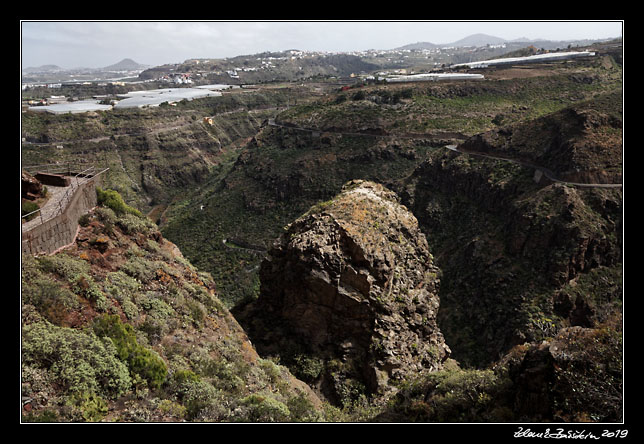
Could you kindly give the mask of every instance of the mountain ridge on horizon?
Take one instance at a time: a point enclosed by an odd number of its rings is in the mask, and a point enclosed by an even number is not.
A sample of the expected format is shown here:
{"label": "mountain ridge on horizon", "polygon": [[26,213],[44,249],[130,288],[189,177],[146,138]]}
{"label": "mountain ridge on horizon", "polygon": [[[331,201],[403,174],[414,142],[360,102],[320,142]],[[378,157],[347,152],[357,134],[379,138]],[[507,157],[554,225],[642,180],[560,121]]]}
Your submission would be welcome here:
{"label": "mountain ridge on horizon", "polygon": [[544,43],[548,42],[555,43],[587,42],[609,40],[616,37],[601,39],[577,39],[555,40],[540,38],[530,39],[526,37],[522,37],[513,39],[506,39],[482,33],[475,33],[453,42],[445,43],[420,42],[404,45],[393,50],[431,49],[445,47],[479,46],[492,45],[506,43],[520,43],[524,42],[529,43]]}
{"label": "mountain ridge on horizon", "polygon": [[[560,40],[552,40],[540,38],[530,39],[523,37],[510,40],[483,33],[475,33],[453,42],[447,43],[435,43],[424,41],[413,43],[390,49],[387,51],[404,50],[413,50],[432,49],[448,47],[482,46],[509,43],[533,43],[557,45],[561,45],[579,42],[592,42],[606,40],[610,40],[613,38],[599,39],[582,39]],[[114,64],[103,67],[94,68],[82,67],[64,68],[52,63],[46,64],[39,66],[32,66],[24,68],[21,71],[26,74],[39,73],[48,73],[72,71],[85,71],[89,72],[110,71],[119,71],[143,69],[164,65],[147,65],[139,63],[130,58],[125,58]],[[289,50],[284,50],[279,52],[284,52]]]}
{"label": "mountain ridge on horizon", "polygon": [[22,68],[22,73],[48,72],[67,71],[76,71],[80,70],[93,71],[118,71],[129,70],[144,69],[150,67],[150,65],[141,64],[136,62],[130,58],[124,58],[116,63],[103,67],[94,68],[82,67],[64,68],[54,64],[46,64],[39,66]]}

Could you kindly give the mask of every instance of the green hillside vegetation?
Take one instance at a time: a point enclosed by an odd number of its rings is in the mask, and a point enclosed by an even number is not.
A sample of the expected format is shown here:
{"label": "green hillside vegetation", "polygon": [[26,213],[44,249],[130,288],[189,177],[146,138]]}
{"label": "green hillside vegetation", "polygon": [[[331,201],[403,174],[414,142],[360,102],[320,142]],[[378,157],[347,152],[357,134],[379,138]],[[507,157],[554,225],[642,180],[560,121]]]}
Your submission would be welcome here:
{"label": "green hillside vegetation", "polygon": [[572,103],[621,88],[621,71],[617,69],[605,69],[594,65],[584,68],[561,68],[554,72],[538,77],[503,80],[488,80],[481,82],[423,82],[412,84],[395,84],[370,86],[357,90],[353,89],[307,106],[293,108],[279,115],[279,122],[288,122],[298,126],[323,130],[329,128],[352,130],[363,128],[379,128],[391,134],[420,133],[429,133],[442,131],[457,132],[470,136],[496,127],[501,122],[505,125],[516,122],[530,120],[558,110]]}
{"label": "green hillside vegetation", "polygon": [[[317,421],[325,418],[325,408],[333,415],[342,415],[330,406],[326,407],[282,366],[259,357],[236,322],[219,301],[210,275],[198,271],[181,256],[173,245],[161,237],[157,227],[143,216],[113,211],[109,206],[100,206],[83,220],[83,225],[75,247],[51,256],[22,258],[22,396],[29,401],[30,411],[22,418],[26,421],[46,422],[125,421],[131,422],[184,421]],[[108,190],[104,192],[117,199],[117,195]]]}

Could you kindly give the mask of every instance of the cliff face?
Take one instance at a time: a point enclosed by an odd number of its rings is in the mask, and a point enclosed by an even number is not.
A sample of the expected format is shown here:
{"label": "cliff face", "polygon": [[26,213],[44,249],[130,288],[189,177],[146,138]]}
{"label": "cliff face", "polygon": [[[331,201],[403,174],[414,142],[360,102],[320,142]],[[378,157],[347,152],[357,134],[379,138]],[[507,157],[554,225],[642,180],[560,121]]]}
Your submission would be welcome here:
{"label": "cliff face", "polygon": [[259,299],[236,314],[261,353],[276,354],[290,349],[322,362],[320,370],[310,380],[331,400],[341,403],[347,399],[343,395],[349,386],[363,386],[367,393],[384,393],[390,389],[390,380],[400,380],[410,375],[440,369],[450,353],[437,326],[439,271],[434,265],[425,238],[420,231],[415,217],[400,204],[394,193],[377,184],[364,181],[352,181],[345,185],[342,192],[332,200],[317,205],[289,226],[272,247],[260,270],[261,288]]}
{"label": "cliff face", "polygon": [[[403,201],[416,215],[442,270],[440,325],[455,359],[465,365],[487,365],[515,345],[548,337],[559,329],[570,326],[591,327],[607,319],[611,312],[621,309],[622,271],[623,194],[620,188],[578,187],[534,179],[534,169],[505,161],[447,151],[432,153],[399,188]],[[536,120],[475,137],[463,144],[468,150],[529,160],[535,164],[565,157],[576,159],[580,179],[584,171],[591,172],[595,165],[619,165],[622,138],[609,128],[612,105],[606,105],[609,95]],[[590,144],[592,134],[612,134],[600,144]],[[577,168],[561,163],[562,172]],[[556,144],[557,134],[569,142]],[[580,162],[593,157],[593,162]]]}

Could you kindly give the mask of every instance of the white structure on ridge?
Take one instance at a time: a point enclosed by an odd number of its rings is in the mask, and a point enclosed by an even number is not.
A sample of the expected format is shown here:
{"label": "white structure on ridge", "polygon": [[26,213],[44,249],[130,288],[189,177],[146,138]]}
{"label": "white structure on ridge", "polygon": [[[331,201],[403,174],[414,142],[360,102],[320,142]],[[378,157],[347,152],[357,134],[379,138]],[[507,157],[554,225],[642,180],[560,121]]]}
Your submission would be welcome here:
{"label": "white structure on ridge", "polygon": [[484,76],[480,74],[449,73],[429,73],[425,74],[403,75],[385,78],[385,82],[407,82],[428,81],[451,80],[480,80],[484,78]]}
{"label": "white structure on ridge", "polygon": [[473,62],[463,63],[451,65],[451,68],[463,67],[474,68],[484,68],[495,65],[514,64],[544,62],[557,61],[583,57],[590,57],[595,55],[595,52],[583,51],[574,51],[572,52],[562,52],[538,54],[533,56],[504,58]]}

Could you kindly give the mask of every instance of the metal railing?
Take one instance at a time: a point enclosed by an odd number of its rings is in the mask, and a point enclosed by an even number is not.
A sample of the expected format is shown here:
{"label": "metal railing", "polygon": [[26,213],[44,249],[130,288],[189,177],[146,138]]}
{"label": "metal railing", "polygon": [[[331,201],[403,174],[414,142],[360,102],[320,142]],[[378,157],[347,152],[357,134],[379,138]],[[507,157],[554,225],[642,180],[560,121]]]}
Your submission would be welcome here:
{"label": "metal railing", "polygon": [[[81,168],[86,168],[88,164],[79,162],[67,162],[63,163],[46,164],[34,165],[28,165],[22,166],[22,169],[30,174],[42,173],[55,174],[59,174],[68,176],[72,176],[72,171],[77,171]],[[90,168],[94,167],[92,165]]]}
{"label": "metal railing", "polygon": [[[97,171],[96,167],[92,165],[71,177],[69,186],[58,202],[58,210],[50,216],[47,220],[51,219],[61,214],[67,206],[74,194],[83,184],[99,175],[104,173],[110,169],[108,168],[98,171]],[[45,223],[41,207],[36,210],[21,216],[21,220],[28,218],[36,213],[40,212],[40,224]],[[47,165],[37,165],[23,168],[25,171],[29,172],[28,168],[38,168],[37,172],[45,172],[52,173],[52,170],[44,171],[40,168]],[[50,164],[53,166],[61,167],[61,164]],[[68,165],[68,172],[69,170],[69,163]]]}

